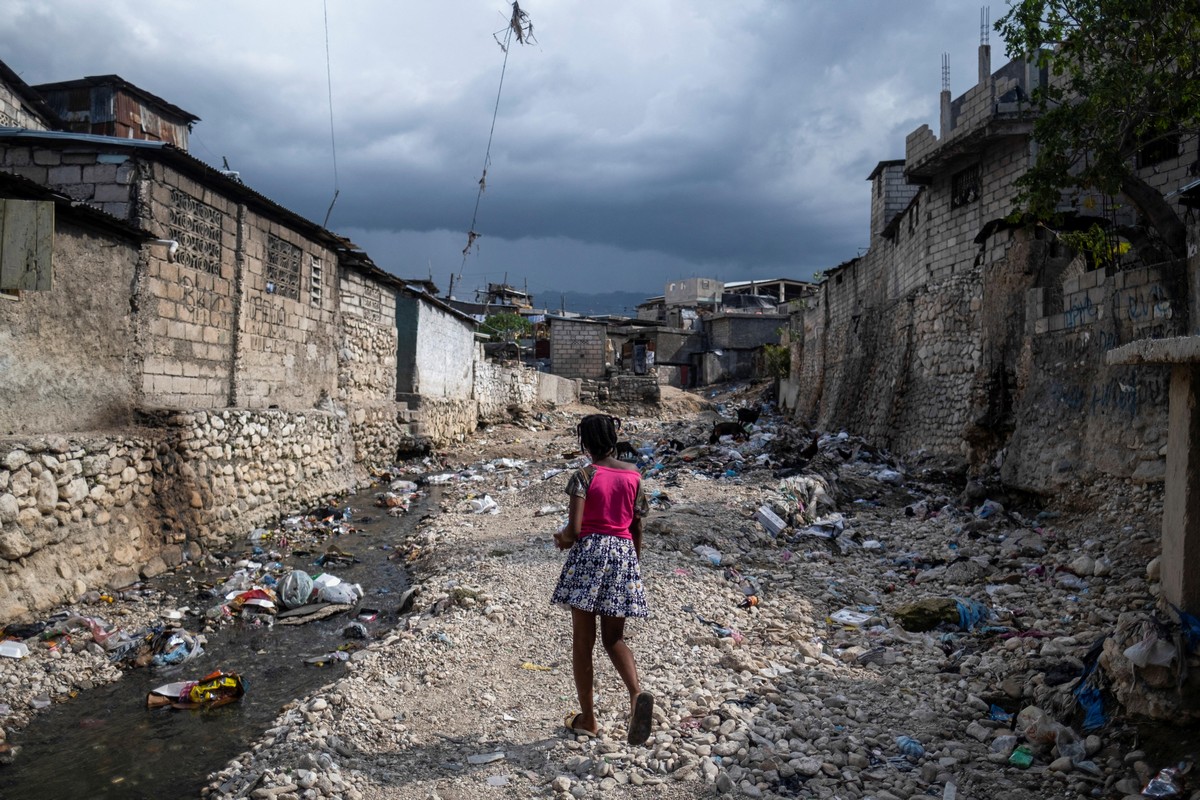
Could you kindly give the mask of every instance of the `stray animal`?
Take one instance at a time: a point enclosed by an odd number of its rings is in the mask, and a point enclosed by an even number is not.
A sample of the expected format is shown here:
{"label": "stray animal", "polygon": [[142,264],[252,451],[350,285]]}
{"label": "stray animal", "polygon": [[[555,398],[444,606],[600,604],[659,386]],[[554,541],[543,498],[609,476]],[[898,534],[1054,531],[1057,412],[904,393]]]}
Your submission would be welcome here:
{"label": "stray animal", "polygon": [[813,458],[819,451],[819,434],[814,435],[813,441],[799,453],[800,458],[807,459]]}
{"label": "stray animal", "polygon": [[716,444],[722,436],[731,435],[736,439],[741,438],[745,438],[747,434],[741,423],[737,422],[726,421],[726,422],[716,422],[709,440],[709,444]]}
{"label": "stray animal", "polygon": [[744,408],[738,408],[736,412],[738,420],[743,426],[756,423],[761,413],[761,406],[755,406]]}
{"label": "stray animal", "polygon": [[616,444],[616,455],[617,459],[624,461],[636,462],[640,455],[629,441],[618,441]]}

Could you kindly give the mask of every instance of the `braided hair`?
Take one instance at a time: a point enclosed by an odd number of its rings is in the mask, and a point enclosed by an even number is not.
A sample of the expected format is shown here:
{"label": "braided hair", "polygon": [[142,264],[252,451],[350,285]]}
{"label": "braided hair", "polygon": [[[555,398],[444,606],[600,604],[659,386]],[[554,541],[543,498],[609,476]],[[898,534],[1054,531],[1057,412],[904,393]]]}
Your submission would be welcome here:
{"label": "braided hair", "polygon": [[583,418],[577,426],[577,430],[582,448],[590,454],[594,460],[599,460],[615,453],[617,448],[617,431],[620,426],[620,421],[617,417],[601,414],[591,414]]}

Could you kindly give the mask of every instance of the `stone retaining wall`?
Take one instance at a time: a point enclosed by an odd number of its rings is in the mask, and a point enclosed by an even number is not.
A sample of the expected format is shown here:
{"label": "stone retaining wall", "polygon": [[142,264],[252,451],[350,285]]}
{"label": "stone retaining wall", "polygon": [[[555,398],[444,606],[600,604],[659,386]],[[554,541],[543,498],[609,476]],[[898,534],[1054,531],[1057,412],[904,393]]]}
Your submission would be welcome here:
{"label": "stone retaining wall", "polygon": [[305,412],[227,410],[174,413],[161,428],[140,430],[130,435],[54,437],[31,440],[6,440],[0,447],[0,588],[0,620],[7,621],[76,600],[89,589],[124,585],[143,575],[157,574],[185,557],[283,514],[293,512],[354,486],[354,453],[349,424],[344,415],[313,410]]}
{"label": "stone retaining wall", "polygon": [[495,361],[481,360],[476,363],[474,392],[478,407],[478,421],[489,422],[511,417],[509,409],[514,406],[525,411],[532,409],[537,402],[539,373],[535,370],[521,365],[508,365]]}
{"label": "stone retaining wall", "polygon": [[123,583],[136,577],[135,569],[165,544],[148,522],[158,516],[151,508],[161,471],[158,442],[151,435],[141,432],[127,436],[52,437],[0,442],[0,589],[0,621],[7,621],[78,598],[89,589],[110,582]]}

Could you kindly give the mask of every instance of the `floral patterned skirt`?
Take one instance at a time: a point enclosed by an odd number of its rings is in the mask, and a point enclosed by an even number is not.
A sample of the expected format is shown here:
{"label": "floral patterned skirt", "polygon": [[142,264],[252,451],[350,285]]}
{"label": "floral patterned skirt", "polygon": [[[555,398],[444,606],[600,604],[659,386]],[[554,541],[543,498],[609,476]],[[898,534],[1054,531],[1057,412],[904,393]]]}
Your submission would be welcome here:
{"label": "floral patterned skirt", "polygon": [[636,551],[631,540],[609,535],[592,534],[581,538],[570,548],[558,582],[551,598],[552,603],[568,605],[581,610],[606,616],[645,618],[650,615]]}

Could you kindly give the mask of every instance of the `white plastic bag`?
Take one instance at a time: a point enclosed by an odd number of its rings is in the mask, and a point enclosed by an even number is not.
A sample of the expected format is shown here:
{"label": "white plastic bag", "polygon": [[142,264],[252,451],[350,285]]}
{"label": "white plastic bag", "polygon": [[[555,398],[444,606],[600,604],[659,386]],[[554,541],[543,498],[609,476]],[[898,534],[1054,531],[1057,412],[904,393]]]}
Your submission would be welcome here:
{"label": "white plastic bag", "polygon": [[323,602],[343,604],[355,604],[364,595],[360,585],[341,582],[334,585],[325,585],[319,590],[318,599]]}

